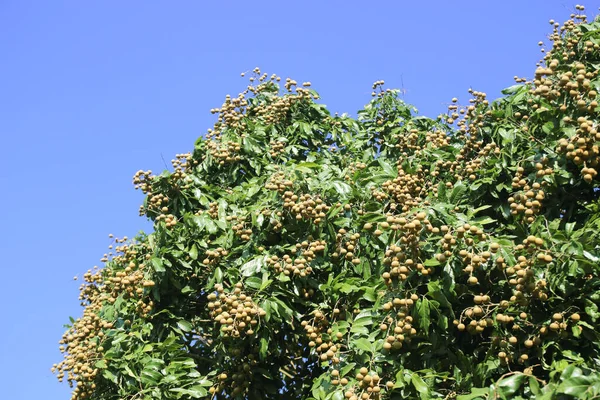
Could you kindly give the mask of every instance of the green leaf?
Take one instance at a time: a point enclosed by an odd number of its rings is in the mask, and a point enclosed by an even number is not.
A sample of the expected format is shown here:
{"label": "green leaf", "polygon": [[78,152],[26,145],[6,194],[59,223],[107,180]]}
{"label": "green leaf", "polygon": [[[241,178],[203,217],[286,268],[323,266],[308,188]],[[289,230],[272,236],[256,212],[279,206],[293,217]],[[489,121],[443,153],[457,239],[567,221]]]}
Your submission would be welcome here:
{"label": "green leaf", "polygon": [[144,386],[150,386],[155,385],[162,379],[163,375],[160,373],[154,370],[150,369],[143,369],[141,372],[140,376],[141,382]]}
{"label": "green leaf", "polygon": [[600,261],[600,258],[596,256],[595,256],[589,252],[585,250],[583,250],[583,256],[593,262],[597,262]]}
{"label": "green leaf", "polygon": [[368,301],[371,302],[375,302],[377,299],[376,293],[374,288],[362,288],[365,289],[365,293],[363,294],[363,298]]}
{"label": "green leaf", "polygon": [[151,259],[151,263],[155,272],[160,273],[162,273],[166,271],[163,265],[163,263],[161,259],[156,257],[154,257]]}
{"label": "green leaf", "polygon": [[497,384],[498,391],[502,398],[511,398],[521,387],[525,381],[528,376],[522,373],[516,373],[499,381]]}
{"label": "green leaf", "polygon": [[373,321],[371,316],[365,316],[358,318],[353,321],[350,331],[352,333],[363,333],[366,331],[368,334],[368,329],[366,329],[366,326],[372,325]]}
{"label": "green leaf", "polygon": [[346,365],[340,370],[340,377],[343,377],[347,375],[356,365],[356,363],[350,363]]}
{"label": "green leaf", "polygon": [[335,190],[338,193],[343,196],[345,196],[351,192],[352,190],[350,186],[347,183],[339,181],[333,181],[332,180],[331,185]]}
{"label": "green leaf", "polygon": [[297,164],[296,164],[295,168],[298,169],[302,168],[307,169],[309,173],[313,173],[312,169],[319,169],[321,166],[319,164],[312,162],[302,162]]}
{"label": "green leaf", "polygon": [[243,276],[248,277],[256,274],[260,272],[262,268],[266,263],[266,256],[259,256],[247,262],[241,266],[240,271]]}
{"label": "green leaf", "polygon": [[449,196],[448,201],[452,204],[458,204],[458,203],[461,199],[467,190],[467,188],[462,182],[458,182],[453,188]]}
{"label": "green leaf", "polygon": [[196,260],[198,256],[198,250],[196,244],[193,244],[191,248],[189,253],[192,260]]}
{"label": "green leaf", "polygon": [[583,398],[583,396],[590,388],[590,387],[594,382],[589,376],[582,375],[578,376],[573,376],[569,378],[564,380],[558,387],[556,391],[559,393],[568,395],[573,396],[576,398]]}
{"label": "green leaf", "polygon": [[261,145],[259,141],[253,136],[248,135],[244,137],[243,141],[243,145],[244,151],[248,154],[260,154],[261,152]]}
{"label": "green leaf", "polygon": [[373,353],[373,345],[368,339],[364,338],[361,338],[354,340],[351,342],[353,346],[359,349],[369,353]]}
{"label": "green leaf", "polygon": [[382,167],[386,175],[391,178],[395,178],[398,174],[398,170],[395,168],[387,161],[383,158],[381,158],[381,157],[377,159],[378,164]]}
{"label": "green leaf", "polygon": [[177,326],[184,332],[190,332],[192,329],[192,325],[189,321],[181,320],[177,322]]}
{"label": "green leaf", "polygon": [[344,393],[341,391],[337,391],[335,392],[334,392],[331,398],[331,400],[344,400]]}
{"label": "green leaf", "polygon": [[524,85],[518,84],[516,84],[502,90],[501,93],[505,95],[509,95],[517,93],[520,90],[524,87]]}
{"label": "green leaf", "polygon": [[106,369],[102,371],[102,374],[105,378],[114,383],[117,384],[118,380],[116,375],[109,370]]}
{"label": "green leaf", "polygon": [[451,307],[451,305],[447,298],[443,292],[439,281],[432,281],[427,284],[428,292],[429,297],[437,301],[441,306],[446,307]]}
{"label": "green leaf", "polygon": [[435,258],[430,258],[424,262],[424,266],[439,266],[440,264],[440,262]]}
{"label": "green leaf", "polygon": [[208,395],[208,390],[207,392],[206,388],[201,385],[197,385],[187,388],[174,388],[168,389],[172,392],[181,394],[176,398],[181,398],[181,396],[185,395],[189,396],[193,398],[200,398],[204,397]]}
{"label": "green leaf", "polygon": [[249,287],[256,290],[260,289],[260,288],[262,284],[262,280],[259,278],[255,276],[254,276],[245,280],[245,286]]}
{"label": "green leaf", "polygon": [[413,373],[411,377],[411,383],[420,394],[427,394],[429,391],[428,387],[423,380],[418,374],[414,373]]}
{"label": "green leaf", "polygon": [[416,308],[418,313],[419,319],[419,326],[425,335],[429,331],[430,323],[430,303],[426,298],[422,298],[417,301]]}
{"label": "green leaf", "polygon": [[206,226],[207,221],[209,220],[209,216],[203,213],[204,214],[198,215],[193,215],[192,219],[196,225],[199,230],[199,232],[203,231]]}
{"label": "green leaf", "polygon": [[455,400],[472,400],[487,399],[490,394],[490,389],[488,388],[471,388],[471,393],[462,395],[458,395]]}
{"label": "green leaf", "polygon": [[530,376],[528,382],[529,380],[529,386],[532,393],[533,394],[537,396],[542,394],[540,389],[539,382],[532,376]]}
{"label": "green leaf", "polygon": [[214,278],[217,283],[219,283],[223,281],[223,272],[220,267],[216,267],[214,273]]}
{"label": "green leaf", "polygon": [[259,356],[261,360],[262,360],[266,359],[268,351],[268,344],[269,342],[267,338],[263,337],[260,339]]}

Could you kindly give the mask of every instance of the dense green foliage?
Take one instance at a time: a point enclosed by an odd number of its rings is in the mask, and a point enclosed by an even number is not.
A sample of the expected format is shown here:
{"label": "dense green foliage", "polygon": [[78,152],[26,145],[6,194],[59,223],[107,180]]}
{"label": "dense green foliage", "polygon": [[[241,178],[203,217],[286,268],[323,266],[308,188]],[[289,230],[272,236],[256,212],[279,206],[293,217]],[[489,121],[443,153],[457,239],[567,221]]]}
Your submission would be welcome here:
{"label": "dense green foliage", "polygon": [[133,182],[147,195],[140,212],[154,221],[154,232],[131,241],[118,239],[103,268],[88,271],[82,289],[83,316],[72,323],[61,342],[66,359],[53,369],[74,386],[73,399],[354,399],[453,398],[466,399],[588,399],[600,397],[600,237],[598,95],[600,88],[600,24],[576,15],[562,26],[553,25],[552,46],[530,81],[520,79],[492,104],[483,93],[471,91],[472,99],[463,107],[454,98],[445,117],[434,120],[422,117],[379,81],[374,84],[373,100],[355,118],[330,114],[312,89],[288,79],[280,89],[279,78],[253,70],[250,86],[238,98],[227,97],[213,129],[196,143],[192,153],[177,155],[173,171],[155,175],[140,170]]}

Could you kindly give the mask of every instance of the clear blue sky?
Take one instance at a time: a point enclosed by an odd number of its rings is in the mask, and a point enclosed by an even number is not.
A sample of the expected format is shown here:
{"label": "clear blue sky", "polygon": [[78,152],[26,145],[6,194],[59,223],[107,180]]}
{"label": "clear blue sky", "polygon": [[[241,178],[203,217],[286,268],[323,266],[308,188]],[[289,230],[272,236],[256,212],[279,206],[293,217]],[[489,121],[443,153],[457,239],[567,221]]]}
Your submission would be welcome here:
{"label": "clear blue sky", "polygon": [[[50,372],[51,364],[59,361],[58,343],[69,315],[79,316],[78,284],[71,279],[97,264],[109,245],[108,233],[130,237],[150,225],[137,215],[142,196],[130,185],[133,174],[140,169],[163,170],[163,161],[192,149],[194,140],[213,124],[209,110],[220,105],[226,93],[238,94],[247,83],[238,75],[259,65],[263,71],[302,81],[310,80],[332,111],[354,113],[370,99],[371,83],[384,78],[388,87],[405,87],[405,100],[430,117],[440,114],[453,96],[466,101],[468,87],[484,91],[494,99],[502,88],[513,84],[513,75],[531,77],[540,53],[537,44],[550,30],[548,19],[565,20],[576,3],[562,0],[454,1],[249,1],[48,1],[0,0],[0,209],[2,213],[0,277],[0,367],[1,399],[69,399],[68,385],[59,385]],[[596,0],[587,2],[588,14],[595,14]]]}

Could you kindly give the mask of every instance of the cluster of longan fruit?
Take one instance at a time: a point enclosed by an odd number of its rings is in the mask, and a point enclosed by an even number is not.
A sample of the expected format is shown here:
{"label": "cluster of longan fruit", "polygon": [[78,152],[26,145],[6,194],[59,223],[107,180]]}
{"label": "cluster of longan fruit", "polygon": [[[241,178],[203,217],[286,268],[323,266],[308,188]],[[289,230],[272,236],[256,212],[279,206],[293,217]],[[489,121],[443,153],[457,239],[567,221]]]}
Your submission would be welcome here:
{"label": "cluster of longan fruit", "polygon": [[352,176],[358,171],[365,169],[368,166],[364,163],[360,162],[351,162],[348,166],[344,179],[347,181],[351,181],[352,180]]}
{"label": "cluster of longan fruit", "polygon": [[162,193],[155,193],[148,196],[147,206],[141,205],[139,209],[139,215],[141,216],[145,215],[148,210],[155,210],[160,214],[158,215],[163,215],[169,212],[168,204],[169,200],[168,196],[167,196]]}
{"label": "cluster of longan fruit", "polygon": [[382,189],[402,207],[402,211],[407,211],[414,207],[418,206],[423,200],[421,196],[426,196],[429,185],[424,178],[424,174],[425,172],[420,164],[414,174],[406,173],[401,166],[398,166],[398,176],[392,180],[387,181],[382,184]]}
{"label": "cluster of longan fruit", "polygon": [[[505,338],[495,337],[493,343],[498,346],[501,351],[497,354],[503,364],[507,364],[513,362],[517,362],[522,364],[528,361],[532,351],[542,343],[541,337],[553,333],[564,337],[568,335],[568,324],[563,313],[555,313],[552,315],[551,322],[540,327],[538,332],[540,336],[528,333],[524,331],[523,326],[534,326],[528,320],[529,316],[524,312],[520,312],[517,319],[513,316],[498,313],[495,320],[504,325],[508,324],[512,324],[511,329],[513,333],[509,336]],[[580,321],[581,317],[579,313],[573,313],[570,317],[571,322],[576,325]],[[501,306],[507,307],[504,303]]]}
{"label": "cluster of longan fruit", "polygon": [[[445,122],[451,124],[456,123],[459,133],[464,134],[470,134],[466,141],[467,148],[470,141],[474,141],[474,139],[479,130],[483,125],[484,118],[487,114],[478,110],[478,106],[482,105],[486,107],[489,106],[489,102],[486,98],[488,94],[470,89],[467,91],[474,97],[469,100],[470,105],[465,110],[466,114],[460,113],[459,118],[455,118],[457,115],[453,106],[451,110],[455,112]],[[453,104],[457,103],[458,99],[453,98]]]}
{"label": "cluster of longan fruit", "polygon": [[251,354],[247,357],[252,358],[244,362],[240,362],[233,366],[232,374],[222,372],[216,376],[218,383],[209,389],[209,392],[212,396],[225,390],[233,397],[238,396],[247,391],[248,388],[251,382],[252,372],[252,367],[255,363],[254,356]]}
{"label": "cluster of longan fruit", "polygon": [[230,95],[226,95],[225,100],[221,108],[214,108],[210,110],[212,114],[218,114],[217,124],[234,128],[243,127],[242,120],[248,106],[248,102],[245,97],[248,91],[243,92],[245,93],[240,93],[238,97],[232,99]]}
{"label": "cluster of longan fruit", "polygon": [[212,293],[208,295],[208,307],[211,316],[216,323],[220,325],[220,330],[224,336],[231,337],[239,337],[243,335],[254,335],[254,329],[258,323],[258,318],[266,315],[265,311],[255,304],[251,296],[247,295],[242,292],[243,284],[239,282],[235,284],[232,293],[226,293],[222,284],[215,284],[215,291],[218,293]]}
{"label": "cluster of longan fruit", "polygon": [[[475,180],[477,177],[476,173],[480,168],[484,161],[484,158],[488,156],[492,151],[497,155],[500,154],[500,148],[494,143],[488,143],[482,148],[478,150],[476,157],[470,160],[465,163],[464,170],[466,177],[470,180]],[[476,149],[480,147],[481,142],[475,142]]]}
{"label": "cluster of longan fruit", "polygon": [[301,242],[296,244],[296,249],[301,252],[301,256],[306,258],[308,262],[314,261],[315,256],[316,258],[319,253],[323,253],[326,247],[327,243],[325,240],[312,240],[313,237],[309,238],[310,242],[306,241]]}
{"label": "cluster of longan fruit", "polygon": [[[116,272],[112,271],[112,277],[104,277],[103,280],[104,285],[102,289],[103,293],[101,299],[112,305],[121,294],[125,299],[132,298],[137,298],[136,307],[136,311],[140,316],[145,317],[154,310],[154,302],[147,297],[147,291],[144,289],[149,289],[155,286],[155,282],[151,279],[145,277],[146,264],[132,260],[129,256],[122,261],[127,266],[122,270]],[[112,261],[120,261],[115,259]],[[127,263],[127,259],[131,260]]]}
{"label": "cluster of longan fruit", "polygon": [[232,225],[232,229],[235,235],[239,237],[243,241],[249,241],[252,234],[252,229],[246,227],[245,218],[237,216],[229,216],[225,219],[228,221],[237,221],[237,224]]}
{"label": "cluster of longan fruit", "polygon": [[448,117],[447,117],[445,122],[450,125],[455,123],[461,116],[465,114],[466,110],[461,108],[459,111],[458,100],[458,98],[454,97],[453,99],[452,97],[452,104],[448,105]]}
{"label": "cluster of longan fruit", "polygon": [[205,254],[205,258],[202,260],[202,264],[206,266],[218,264],[222,257],[228,256],[229,252],[229,251],[221,247],[219,247],[213,250],[206,250]]}
{"label": "cluster of longan fruit", "polygon": [[232,141],[228,141],[224,143],[218,143],[208,139],[207,143],[207,147],[211,156],[216,159],[218,164],[221,165],[233,163],[241,160],[241,155],[239,154],[241,150],[241,143]]}
{"label": "cluster of longan fruit", "polygon": [[197,164],[197,160],[190,160],[192,156],[189,152],[188,153],[176,154],[175,159],[170,160],[175,171],[171,175],[172,178],[176,180],[186,178],[187,172],[193,164]]}
{"label": "cluster of longan fruit", "polygon": [[[282,121],[287,116],[292,105],[300,99],[295,94],[289,94],[284,96],[278,96],[271,98],[267,103],[266,101],[258,104],[252,109],[252,113],[257,119],[261,119],[268,124],[276,124]],[[264,86],[265,90],[270,86]]]}
{"label": "cluster of longan fruit", "polygon": [[386,250],[384,259],[382,263],[391,269],[382,273],[382,277],[386,286],[390,287],[395,281],[405,281],[412,270],[416,270],[424,275],[428,275],[433,271],[429,268],[425,268],[422,263],[415,261],[407,256],[407,252],[403,247],[393,244]]}
{"label": "cluster of longan fruit", "polygon": [[[563,138],[558,142],[558,151],[566,153],[567,158],[571,159],[574,163],[579,165],[586,163],[594,166],[598,165],[598,152],[597,141],[600,140],[600,135],[597,130],[597,126],[594,126],[594,121],[582,116],[576,119],[577,128],[574,136],[569,139]],[[574,122],[570,118],[565,122]],[[594,97],[598,94],[594,91]]]}
{"label": "cluster of longan fruit", "polygon": [[171,228],[177,225],[178,221],[178,220],[176,216],[172,214],[162,214],[156,217],[156,221],[164,221],[165,225],[167,228]]}
{"label": "cluster of longan fruit", "polygon": [[381,88],[385,83],[385,81],[383,80],[377,80],[379,81],[375,81],[372,85],[372,89],[374,89]]}
{"label": "cluster of longan fruit", "polygon": [[[500,350],[497,355],[501,363],[505,365],[507,364],[516,362],[522,364],[526,363],[530,358],[530,353],[533,349],[541,344],[541,339],[537,336],[525,336],[525,339],[520,339],[516,336],[512,335],[507,338],[494,338],[494,342]],[[519,330],[518,328],[516,333],[519,334]]]}
{"label": "cluster of longan fruit", "polygon": [[[443,224],[439,229],[443,235],[440,241],[443,252],[436,254],[435,258],[439,263],[444,263],[454,254],[453,250],[459,243],[472,248],[476,243],[476,239],[481,242],[488,237],[480,227],[466,223],[457,227],[452,232],[449,227]],[[490,251],[485,250],[481,252],[471,251],[464,248],[460,249],[457,254],[465,266],[463,269],[463,273],[468,276],[467,283],[473,285],[479,283],[478,278],[473,274],[490,260],[492,253],[498,251],[499,247],[497,243],[492,243],[490,247]]]}
{"label": "cluster of longan fruit", "polygon": [[[252,71],[253,75],[249,77],[250,85],[236,98],[232,99],[231,96],[226,96],[225,102],[221,109],[217,108],[210,111],[214,114],[219,113],[219,118],[214,128],[219,128],[226,126],[236,129],[242,129],[246,127],[243,116],[251,116],[257,119],[261,119],[268,124],[272,124],[277,123],[286,117],[290,108],[295,102],[310,98],[316,99],[317,95],[305,89],[311,85],[309,81],[302,84],[303,88],[296,88],[297,82],[287,77],[284,86],[289,93],[283,96],[277,96],[279,89],[276,83],[281,81],[280,77],[274,74],[269,77],[267,73],[262,73],[258,67]],[[244,98],[248,93],[252,93],[259,101],[249,102]],[[291,93],[294,88],[296,93]],[[259,81],[256,85],[253,82]],[[240,74],[244,77],[245,73]]]}
{"label": "cluster of longan fruit", "polygon": [[294,259],[289,255],[284,255],[280,261],[278,256],[274,255],[267,259],[267,263],[272,265],[277,273],[283,272],[286,275],[288,275],[304,277],[310,274],[313,270],[310,264],[319,253],[323,253],[327,242],[323,240],[310,241],[312,242],[305,241],[296,244],[296,248],[299,253],[299,258]]}
{"label": "cluster of longan fruit", "polygon": [[269,143],[269,153],[272,158],[276,158],[277,157],[283,153],[286,145],[284,141],[278,140],[271,140]]}
{"label": "cluster of longan fruit", "polygon": [[[411,128],[406,132],[394,133],[391,137],[395,148],[401,150],[401,156],[406,157],[411,153],[418,156],[423,147],[419,140],[423,137],[417,128]],[[447,144],[446,135],[440,131],[436,131],[432,132],[426,132],[425,137],[425,142],[430,144],[433,147],[438,147],[443,146],[445,142]]]}
{"label": "cluster of longan fruit", "polygon": [[466,331],[472,335],[484,333],[485,328],[493,326],[493,321],[490,316],[491,312],[495,309],[495,305],[490,304],[491,300],[489,295],[480,294],[474,296],[473,300],[475,304],[475,306],[467,308],[462,312],[460,319],[452,321],[459,331]]}
{"label": "cluster of longan fruit", "polygon": [[[597,91],[592,82],[598,76],[599,70],[588,69],[584,63],[580,61],[581,57],[588,57],[598,53],[600,46],[590,40],[582,41],[583,32],[575,27],[586,19],[584,14],[572,14],[570,19],[559,29],[559,24],[551,20],[554,30],[550,38],[554,45],[552,50],[548,51],[544,57],[545,68],[538,64],[531,92],[534,96],[544,98],[561,111],[566,112],[570,103],[575,106],[579,114],[575,120],[568,115],[563,116],[562,121],[567,125],[573,125],[576,129],[576,134],[570,137],[561,138],[558,143],[557,152],[565,154],[567,158],[577,165],[584,165],[581,174],[586,182],[591,183],[597,175],[595,168],[598,164],[600,155],[597,143],[600,139],[597,128],[588,116],[594,117],[598,106]],[[540,107],[535,103],[531,106],[535,109]],[[534,99],[528,101],[531,105]],[[563,37],[564,32],[569,35]]]}
{"label": "cluster of longan fruit", "polygon": [[151,189],[152,180],[156,177],[153,175],[151,170],[144,171],[140,170],[135,173],[133,178],[133,182],[135,190],[141,189],[143,193],[148,193]]}
{"label": "cluster of longan fruit", "polygon": [[[390,229],[394,232],[401,232],[401,235],[398,240],[401,246],[403,247],[406,254],[417,254],[418,252],[419,241],[421,240],[421,233],[426,230],[432,233],[435,229],[427,218],[425,212],[419,212],[411,216],[409,214],[405,217],[390,215],[386,216],[386,221],[381,222],[379,225],[380,229],[377,229],[373,232],[375,236],[381,235],[382,229],[384,230]],[[422,269],[417,265],[417,270],[426,275],[428,272],[426,268]]]}
{"label": "cluster of longan fruit", "polygon": [[479,270],[481,266],[486,264],[490,258],[485,256],[489,254],[489,252],[484,252],[480,254],[471,253],[464,249],[461,249],[458,255],[462,257],[463,263],[467,264],[463,269],[464,274],[469,276],[466,283],[473,285],[477,284],[479,282],[478,278],[474,275],[475,271]]}
{"label": "cluster of longan fruit", "polygon": [[[415,267],[414,260],[406,258],[406,253],[402,247],[395,245],[391,245],[386,252],[383,260],[383,264],[390,267],[390,271],[383,272],[382,277],[386,285],[390,286],[394,281],[399,280],[403,281],[407,279],[409,274]],[[420,268],[423,268],[422,263]]]}
{"label": "cluster of longan fruit", "polygon": [[340,228],[336,235],[336,242],[335,251],[331,255],[333,259],[337,259],[342,256],[345,260],[350,261],[353,265],[357,265],[361,263],[361,260],[358,256],[358,242],[361,236],[359,233],[349,233],[345,228]]}
{"label": "cluster of longan fruit", "polygon": [[[305,320],[301,322],[301,326],[304,328],[306,336],[309,340],[308,346],[312,349],[314,349],[321,362],[331,361],[334,364],[338,364],[341,360],[337,357],[337,353],[340,349],[340,345],[333,342],[334,338],[338,340],[343,339],[343,335],[340,331],[333,335],[333,330],[329,327],[329,323],[324,313],[317,309],[313,314],[314,315],[313,319],[309,321]],[[341,311],[336,308],[333,311],[333,317],[340,315]]]}
{"label": "cluster of longan fruit", "polygon": [[382,202],[388,199],[389,197],[387,193],[381,190],[380,190],[375,186],[371,186],[370,189],[372,193],[371,195],[373,199],[374,199],[379,202]]}
{"label": "cluster of longan fruit", "polygon": [[[383,392],[387,389],[389,390],[394,387],[394,383],[391,381],[384,383],[379,375],[375,372],[366,367],[361,367],[358,371],[355,376],[357,383],[357,385],[346,390],[344,394],[344,397],[349,400],[378,400]],[[340,381],[340,385],[344,379],[343,377]],[[339,376],[339,372],[337,372],[336,376]]]}
{"label": "cluster of longan fruit", "polygon": [[84,315],[75,322],[73,326],[63,337],[60,342],[61,343],[60,350],[64,354],[64,360],[52,366],[52,372],[56,374],[59,382],[63,381],[66,375],[69,385],[73,390],[71,399],[84,399],[90,397],[93,393],[96,387],[95,380],[99,372],[98,368],[95,367],[93,361],[102,357],[101,353],[102,349],[99,345],[101,338],[95,335],[101,328],[101,324],[99,323],[96,309],[89,307],[84,311]]}
{"label": "cluster of longan fruit", "polygon": [[283,193],[283,208],[288,210],[295,215],[295,220],[312,219],[316,225],[321,222],[330,208],[319,196],[313,196],[310,194],[303,194],[299,196],[288,190]]}
{"label": "cluster of longan fruit", "polygon": [[388,351],[392,351],[401,349],[405,343],[410,343],[412,337],[416,335],[417,331],[413,325],[413,318],[409,315],[409,311],[413,306],[419,297],[415,294],[402,298],[397,297],[383,304],[382,308],[384,312],[389,313],[391,310],[396,315],[387,315],[379,326],[380,330],[386,334],[386,338],[383,344],[383,350]]}
{"label": "cluster of longan fruit", "polygon": [[275,190],[282,194],[288,190],[293,186],[293,182],[287,178],[283,172],[276,172],[271,176],[265,185],[266,188],[270,190]]}
{"label": "cluster of longan fruit", "polygon": [[211,218],[216,219],[218,218],[219,206],[217,202],[213,202],[209,203],[209,208],[207,211],[207,213]]}
{"label": "cluster of longan fruit", "polygon": [[431,146],[431,148],[440,148],[445,147],[449,145],[448,135],[444,131],[437,129],[431,130],[433,131],[426,132],[425,141],[427,145]]}
{"label": "cluster of longan fruit", "polygon": [[[535,219],[535,216],[541,211],[542,203],[546,196],[541,184],[535,181],[530,187],[525,180],[521,178],[517,183],[523,190],[514,194],[508,198],[509,207],[512,215],[523,215],[528,223],[532,223]],[[516,176],[513,180],[518,178]]]}
{"label": "cluster of longan fruit", "polygon": [[[455,159],[457,163],[456,168],[456,172],[454,176],[457,180],[461,179],[462,175],[458,173],[463,169],[461,162],[465,162],[469,160],[476,160],[482,149],[483,141],[477,139],[475,135],[463,138],[463,142],[461,148],[457,154]],[[483,155],[487,155],[489,153],[484,151]]]}
{"label": "cluster of longan fruit", "polygon": [[579,110],[592,112],[597,106],[596,96],[591,80],[597,76],[598,71],[587,71],[584,64],[577,62],[571,64],[567,64],[566,67],[571,69],[555,75],[555,71],[559,66],[559,61],[554,59],[548,64],[549,68],[538,67],[536,71],[536,77],[533,82],[535,86],[531,93],[550,100],[562,101],[561,111],[566,111],[567,107],[566,104],[567,100],[573,101]]}
{"label": "cluster of longan fruit", "polygon": [[148,281],[144,279],[145,264],[141,264],[137,265],[137,263],[132,261],[125,269],[114,273],[115,275],[104,280],[105,285],[113,291],[113,293],[127,292],[132,295],[134,292],[139,295],[143,293],[143,289],[139,286],[148,287]]}
{"label": "cluster of longan fruit", "polygon": [[549,298],[545,292],[546,283],[545,280],[535,280],[535,275],[532,268],[536,258],[540,261],[547,263],[552,262],[552,258],[549,254],[541,253],[537,253],[543,255],[536,257],[526,257],[523,255],[518,255],[515,266],[506,266],[502,257],[497,258],[496,262],[505,272],[508,283],[514,287],[514,292],[509,301],[525,305],[529,303],[526,294],[528,294],[543,301]]}
{"label": "cluster of longan fruit", "polygon": [[[66,377],[73,390],[71,399],[84,399],[90,397],[96,388],[95,380],[99,372],[98,368],[94,365],[98,359],[102,359],[106,338],[105,331],[114,328],[114,321],[104,320],[101,315],[101,311],[106,304],[113,304],[120,297],[137,299],[131,311],[143,316],[147,315],[154,307],[154,303],[145,297],[144,288],[148,282],[144,277],[144,271],[145,267],[141,259],[147,259],[149,255],[149,245],[145,243],[137,243],[123,244],[127,238],[113,240],[122,245],[117,247],[117,252],[110,265],[102,270],[93,271],[89,269],[83,276],[85,282],[80,287],[80,294],[79,298],[84,309],[82,317],[75,320],[73,324],[64,334],[61,340],[59,349],[64,355],[64,360],[52,366],[52,372],[57,374],[57,378],[61,381]],[[112,234],[108,236],[113,238]]]}
{"label": "cluster of longan fruit", "polygon": [[557,151],[565,154],[567,158],[574,162],[577,165],[583,165],[581,174],[586,182],[591,183],[598,174],[596,168],[600,162],[600,151],[597,143],[600,141],[600,134],[592,122],[584,117],[577,118],[578,128],[575,135],[569,139],[563,138],[559,140]]}
{"label": "cluster of longan fruit", "polygon": [[[460,137],[463,141],[462,146],[454,160],[437,160],[434,165],[434,169],[428,174],[434,177],[442,175],[457,181],[467,179],[473,180],[477,178],[476,173],[483,163],[485,157],[489,156],[492,152],[496,155],[500,154],[500,148],[494,143],[489,143],[484,145],[482,141],[477,141],[474,131],[467,137]],[[428,182],[429,184],[428,189],[431,189],[437,197],[438,186],[431,186],[432,182]],[[453,188],[452,182],[446,182],[446,188]],[[469,106],[470,109],[475,106]]]}
{"label": "cluster of longan fruit", "polygon": [[[540,332],[543,336],[551,332],[556,333],[563,335],[568,335],[567,327],[568,328],[567,318],[566,320],[565,317],[562,313],[554,313],[552,316],[552,321],[546,326],[541,327]],[[581,317],[579,313],[573,313],[570,317],[572,323],[576,323],[580,321]]]}
{"label": "cluster of longan fruit", "polygon": [[283,273],[286,275],[305,277],[310,274],[313,270],[309,264],[308,260],[302,257],[294,259],[290,255],[285,254],[280,260],[278,256],[274,255],[267,259],[267,264],[272,265],[276,273]]}
{"label": "cluster of longan fruit", "polygon": [[[308,91],[302,88],[295,88],[297,85],[296,81],[290,78],[286,78],[285,84],[284,86],[290,93],[294,87],[296,91],[298,94],[302,94],[305,95],[310,94]],[[303,82],[302,85],[304,87],[310,87],[312,83],[308,82]]]}

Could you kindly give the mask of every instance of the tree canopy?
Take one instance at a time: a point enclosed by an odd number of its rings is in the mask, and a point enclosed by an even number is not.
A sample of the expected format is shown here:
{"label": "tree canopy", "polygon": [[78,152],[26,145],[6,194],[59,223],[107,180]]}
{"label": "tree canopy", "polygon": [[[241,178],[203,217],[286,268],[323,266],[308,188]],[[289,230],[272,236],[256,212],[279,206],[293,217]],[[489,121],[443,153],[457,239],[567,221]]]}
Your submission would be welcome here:
{"label": "tree canopy", "polygon": [[72,399],[304,399],[320,400],[365,399],[548,399],[595,398],[600,395],[600,239],[598,95],[600,88],[600,18],[589,23],[581,11],[562,25],[552,22],[551,41],[531,80],[515,77],[516,85],[503,90],[504,97],[490,103],[484,93],[472,90],[468,105],[452,99],[446,115],[433,119],[420,116],[381,80],[374,83],[372,100],[354,117],[330,114],[310,85],[253,70],[248,87],[237,97],[226,96],[213,129],[196,141],[192,152],[177,155],[170,172],[138,171],[132,183],[146,195],[139,213],[154,221],[154,231],[131,240],[115,238],[113,252],[103,257],[104,266],[87,271],[81,289],[82,317],[72,320],[60,343],[65,359],[52,367],[60,381],[65,380],[73,387]]}

